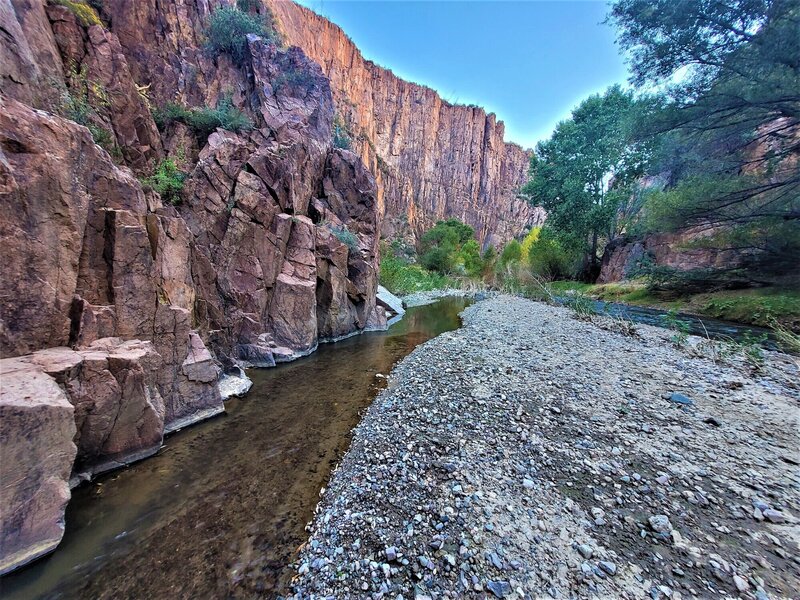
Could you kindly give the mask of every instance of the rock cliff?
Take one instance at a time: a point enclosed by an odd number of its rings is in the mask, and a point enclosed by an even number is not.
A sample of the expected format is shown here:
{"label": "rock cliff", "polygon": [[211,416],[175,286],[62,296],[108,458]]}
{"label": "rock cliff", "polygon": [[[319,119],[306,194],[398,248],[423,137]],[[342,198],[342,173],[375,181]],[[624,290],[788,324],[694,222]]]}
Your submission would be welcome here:
{"label": "rock cliff", "polygon": [[330,80],[337,109],[352,137],[353,147],[374,174],[377,182],[379,200],[384,208],[383,232],[388,238],[410,232],[419,234],[440,219],[455,217],[473,226],[482,242],[500,244],[545,220],[543,211],[516,197],[517,191],[526,182],[530,154],[518,146],[504,142],[504,124],[479,107],[447,103],[432,89],[402,80],[390,71],[364,59],[357,47],[337,25],[290,0],[267,0],[288,43],[301,47],[307,55],[318,63]]}
{"label": "rock cliff", "polygon": [[[376,305],[380,211],[374,179],[355,153],[333,148],[331,135],[335,111],[329,82],[320,69],[297,48],[283,49],[253,34],[246,39],[244,61],[235,65],[226,54],[213,58],[203,47],[209,12],[219,5],[201,0],[105,2],[100,16],[85,2],[47,3],[42,0],[0,0],[0,26],[5,36],[0,57],[0,194],[5,209],[0,219],[4,266],[0,274],[0,415],[3,429],[0,438],[0,574],[52,550],[61,538],[69,483],[157,452],[165,433],[224,410],[218,382],[222,372],[244,366],[268,366],[312,352],[320,341],[386,325],[385,309]],[[173,101],[188,107],[213,107],[226,100],[250,120],[253,125],[201,135],[180,122],[156,123],[151,113]],[[183,186],[171,203],[150,188],[148,177],[168,155],[183,171]]]}

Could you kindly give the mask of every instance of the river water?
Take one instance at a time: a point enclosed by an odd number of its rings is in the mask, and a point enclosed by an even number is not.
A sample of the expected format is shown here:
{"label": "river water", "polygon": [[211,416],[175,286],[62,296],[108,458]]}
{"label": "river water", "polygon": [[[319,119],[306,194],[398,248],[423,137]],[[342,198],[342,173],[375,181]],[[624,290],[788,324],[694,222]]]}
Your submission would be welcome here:
{"label": "river water", "polygon": [[292,570],[288,567],[298,546],[308,538],[304,529],[335,463],[348,448],[351,429],[386,381],[375,374],[388,374],[394,364],[428,339],[460,326],[459,314],[469,302],[462,298],[445,298],[435,304],[410,309],[388,332],[362,334],[334,344],[321,345],[316,354],[272,369],[249,371],[254,384],[246,398],[227,401],[227,414],[169,436],[157,455],[75,489],[66,513],[66,534],[54,554],[0,580],[0,595],[7,600],[32,600],[37,598],[128,599],[229,598],[275,597],[287,593]]}

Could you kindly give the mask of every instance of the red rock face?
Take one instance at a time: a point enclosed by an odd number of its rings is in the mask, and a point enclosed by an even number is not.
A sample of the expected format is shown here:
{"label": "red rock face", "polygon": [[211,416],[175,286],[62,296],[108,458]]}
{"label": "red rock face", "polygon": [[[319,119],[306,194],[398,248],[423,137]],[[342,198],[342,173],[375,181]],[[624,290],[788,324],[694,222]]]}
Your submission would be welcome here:
{"label": "red rock face", "polygon": [[377,179],[379,201],[384,211],[383,233],[390,238],[411,231],[418,234],[444,218],[455,217],[473,226],[482,242],[500,244],[543,221],[545,214],[515,196],[527,179],[529,154],[517,145],[504,142],[504,125],[479,107],[453,105],[444,101],[431,89],[401,80],[387,70],[365,60],[358,49],[338,26],[289,0],[267,0],[289,44],[296,45],[321,66],[331,83],[338,112],[351,129],[354,149]]}

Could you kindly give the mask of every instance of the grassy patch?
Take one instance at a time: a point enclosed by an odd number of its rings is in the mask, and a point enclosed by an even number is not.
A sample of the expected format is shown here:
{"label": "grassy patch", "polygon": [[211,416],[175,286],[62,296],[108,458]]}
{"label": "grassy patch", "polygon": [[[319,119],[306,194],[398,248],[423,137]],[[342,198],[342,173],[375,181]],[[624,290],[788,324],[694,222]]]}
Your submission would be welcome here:
{"label": "grassy patch", "polygon": [[562,296],[570,292],[586,294],[599,300],[674,310],[730,321],[772,328],[774,323],[796,330],[800,330],[800,290],[773,287],[741,290],[728,290],[688,295],[677,298],[665,298],[652,291],[648,290],[645,284],[638,282],[627,282],[604,284],[590,284],[572,281],[556,281],[549,284],[555,295]]}
{"label": "grassy patch", "polygon": [[169,103],[165,107],[153,110],[153,116],[157,126],[162,131],[172,122],[181,122],[190,127],[200,140],[204,142],[218,127],[237,133],[242,133],[253,129],[253,123],[245,114],[234,107],[229,96],[223,96],[217,104],[216,108],[202,107],[186,107],[179,104]]}
{"label": "grassy patch", "polygon": [[773,288],[761,288],[745,290],[729,290],[693,296],[687,304],[688,310],[710,317],[753,324],[768,327],[773,320],[795,330],[800,329],[800,290]]}
{"label": "grassy patch", "polygon": [[453,282],[450,278],[427,270],[416,264],[411,264],[399,258],[390,255],[381,257],[380,274],[380,283],[394,294],[404,295],[420,291],[427,291],[451,287]]}
{"label": "grassy patch", "polygon": [[86,27],[93,25],[98,25],[102,26],[102,22],[96,10],[91,6],[80,0],[52,0],[54,4],[66,7],[74,14],[80,24]]}

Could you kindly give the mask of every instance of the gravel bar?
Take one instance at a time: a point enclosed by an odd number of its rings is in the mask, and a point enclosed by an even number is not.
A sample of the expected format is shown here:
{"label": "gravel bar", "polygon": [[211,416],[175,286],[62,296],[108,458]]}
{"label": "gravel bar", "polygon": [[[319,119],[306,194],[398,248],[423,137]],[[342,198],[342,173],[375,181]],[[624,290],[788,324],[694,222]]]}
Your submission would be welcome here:
{"label": "gravel bar", "polygon": [[702,340],[692,337],[684,348],[673,347],[668,330],[639,325],[634,336],[619,334],[603,316],[589,323],[573,317],[571,310],[503,295],[472,305],[463,314],[464,327],[421,345],[392,371],[388,384],[355,430],[353,442],[323,493],[296,566],[295,598],[694,598],[796,598],[800,589],[800,491],[798,418],[800,395],[797,361],[786,355],[768,351],[763,371],[755,376],[745,363],[730,358],[721,364],[701,356]]}

